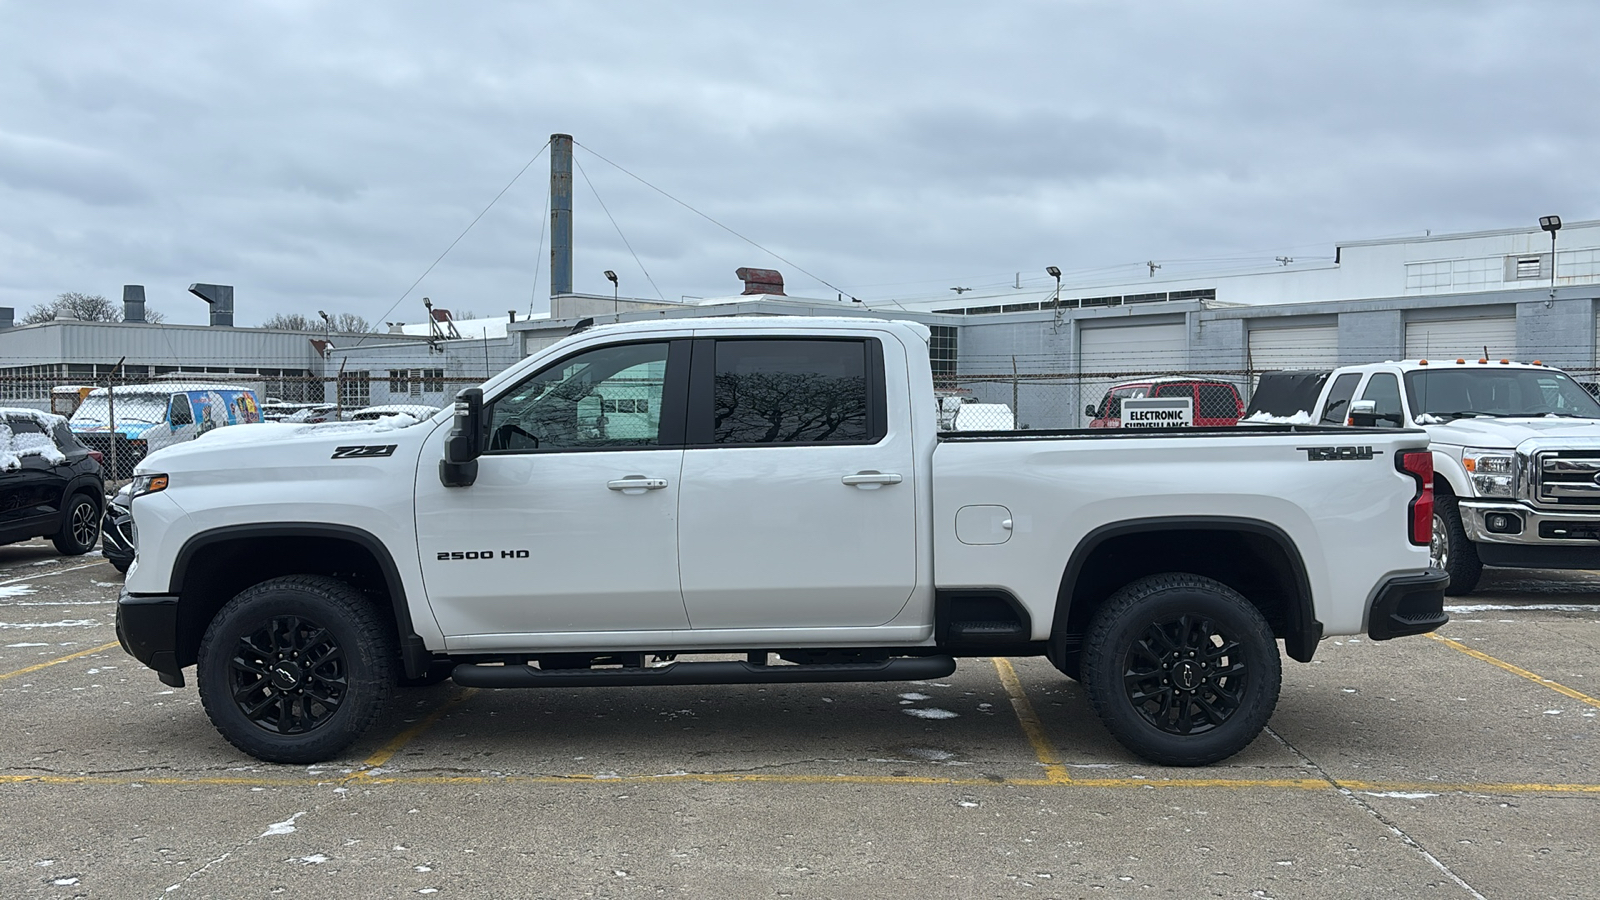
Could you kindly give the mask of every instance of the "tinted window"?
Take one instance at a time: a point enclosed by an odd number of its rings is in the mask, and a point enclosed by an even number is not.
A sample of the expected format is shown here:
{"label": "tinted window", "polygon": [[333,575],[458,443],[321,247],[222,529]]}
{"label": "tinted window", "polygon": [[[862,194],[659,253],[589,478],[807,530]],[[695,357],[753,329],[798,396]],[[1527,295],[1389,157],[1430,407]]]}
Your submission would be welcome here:
{"label": "tinted window", "polygon": [[1120,418],[1121,410],[1121,400],[1126,399],[1139,399],[1148,396],[1149,390],[1149,385],[1137,385],[1139,386],[1116,388],[1109,392],[1103,403],[1099,418]]}
{"label": "tinted window", "polygon": [[1193,399],[1193,386],[1189,384],[1169,384],[1157,386],[1155,393],[1155,397],[1185,398]]}
{"label": "tinted window", "polygon": [[1199,417],[1210,419],[1237,419],[1240,412],[1237,392],[1231,385],[1218,383],[1203,383],[1198,385],[1199,401]]}
{"label": "tinted window", "polygon": [[860,442],[870,440],[867,344],[859,340],[720,340],[715,343],[713,443],[724,444]]}
{"label": "tinted window", "polygon": [[6,417],[6,423],[14,434],[45,434],[44,430],[37,421],[31,418],[20,418]]}
{"label": "tinted window", "polygon": [[1446,416],[1479,414],[1508,416],[1553,414],[1600,419],[1600,406],[1591,395],[1565,374],[1554,370],[1497,368],[1485,366],[1481,368],[1460,368],[1417,370],[1405,374],[1406,387],[1414,413]]}
{"label": "tinted window", "polygon": [[171,425],[178,426],[192,424],[194,420],[191,406],[188,396],[183,394],[172,395],[170,405],[169,420]]}
{"label": "tinted window", "polygon": [[1336,379],[1330,391],[1325,408],[1319,422],[1325,424],[1342,425],[1346,421],[1349,403],[1362,376],[1358,373],[1346,373]]}
{"label": "tinted window", "polygon": [[1382,425],[1387,424],[1400,427],[1405,425],[1397,376],[1389,373],[1379,373],[1372,375],[1363,391],[1361,399],[1375,401],[1376,424]]}
{"label": "tinted window", "polygon": [[490,409],[490,451],[602,449],[657,446],[660,442],[660,417],[669,346],[666,342],[605,347],[579,354],[540,371],[497,399]]}

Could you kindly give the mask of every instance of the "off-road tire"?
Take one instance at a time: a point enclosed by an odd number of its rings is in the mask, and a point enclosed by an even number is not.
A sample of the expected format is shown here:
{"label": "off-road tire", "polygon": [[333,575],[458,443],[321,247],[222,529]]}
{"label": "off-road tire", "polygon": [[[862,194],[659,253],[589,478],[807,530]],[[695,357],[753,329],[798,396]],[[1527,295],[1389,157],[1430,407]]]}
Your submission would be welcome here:
{"label": "off-road tire", "polygon": [[383,619],[376,604],[345,583],[323,576],[295,575],[271,579],[246,589],[224,605],[208,626],[199,648],[197,674],[200,698],[209,718],[224,738],[241,751],[267,762],[303,764],[329,760],[359,738],[380,714],[395,687],[398,655],[392,624]]}
{"label": "off-road tire", "polygon": [[64,507],[61,528],[51,539],[58,552],[70,556],[81,555],[95,548],[100,540],[101,506],[94,496],[85,492],[77,492],[69,497]]}
{"label": "off-road tire", "polygon": [[1467,537],[1461,519],[1457,497],[1435,493],[1434,501],[1434,530],[1442,530],[1445,542],[1445,560],[1441,568],[1451,577],[1444,593],[1453,596],[1468,595],[1477,588],[1483,567],[1475,545]]}
{"label": "off-road tire", "polygon": [[[1201,766],[1228,759],[1252,742],[1262,731],[1275,708],[1283,676],[1276,639],[1262,612],[1236,592],[1215,580],[1190,574],[1168,573],[1140,579],[1116,591],[1094,615],[1084,642],[1082,681],[1092,707],[1115,738],[1127,749],[1148,761],[1171,766]],[[1201,713],[1198,723],[1189,712]]]}

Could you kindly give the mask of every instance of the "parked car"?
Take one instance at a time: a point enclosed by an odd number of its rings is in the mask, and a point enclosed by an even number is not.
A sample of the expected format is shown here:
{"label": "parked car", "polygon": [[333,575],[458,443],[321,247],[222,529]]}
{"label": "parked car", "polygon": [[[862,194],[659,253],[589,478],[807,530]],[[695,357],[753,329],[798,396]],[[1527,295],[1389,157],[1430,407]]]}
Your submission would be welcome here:
{"label": "parked car", "polygon": [[126,573],[134,560],[135,550],[131,510],[131,484],[123,486],[108,505],[103,521],[101,543],[103,556],[120,572]]}
{"label": "parked car", "polygon": [[138,461],[159,448],[191,440],[214,428],[262,421],[258,401],[252,389],[233,385],[177,383],[116,386],[114,395],[99,387],[88,394],[69,420],[73,432],[84,444],[109,458],[115,445],[116,469],[112,478],[127,478]]}
{"label": "parked car", "polygon": [[1099,405],[1087,405],[1084,414],[1091,419],[1090,428],[1118,428],[1121,424],[1121,401],[1125,399],[1146,398],[1190,398],[1193,403],[1193,425],[1198,426],[1229,426],[1237,424],[1244,410],[1237,388],[1229,382],[1189,377],[1168,377],[1120,384],[1110,388]]}
{"label": "parked car", "polygon": [[77,440],[62,417],[29,409],[0,408],[0,543],[14,543],[41,536],[51,538],[60,553],[77,556],[93,549],[99,537],[101,508],[104,502],[104,485],[100,454]]}
{"label": "parked car", "polygon": [[408,416],[419,421],[424,421],[430,418],[439,411],[438,407],[419,405],[398,404],[368,407],[357,411],[348,416],[348,421],[374,421],[385,416],[404,415]]}
{"label": "parked car", "polygon": [[333,404],[319,404],[305,407],[280,419],[279,421],[297,424],[312,424],[337,421],[337,406]]}

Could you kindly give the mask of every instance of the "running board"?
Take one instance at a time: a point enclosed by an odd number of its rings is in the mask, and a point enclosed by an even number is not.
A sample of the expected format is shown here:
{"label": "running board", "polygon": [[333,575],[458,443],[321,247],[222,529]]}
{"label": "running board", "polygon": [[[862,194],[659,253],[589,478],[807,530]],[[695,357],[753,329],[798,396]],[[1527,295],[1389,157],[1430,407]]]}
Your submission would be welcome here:
{"label": "running board", "polygon": [[950,656],[899,657],[875,663],[780,665],[759,665],[744,661],[708,662],[675,662],[648,668],[560,669],[542,670],[526,665],[487,666],[471,664],[457,665],[451,676],[457,685],[490,688],[571,687],[664,685],[778,684],[928,680],[950,676],[956,669],[956,661]]}

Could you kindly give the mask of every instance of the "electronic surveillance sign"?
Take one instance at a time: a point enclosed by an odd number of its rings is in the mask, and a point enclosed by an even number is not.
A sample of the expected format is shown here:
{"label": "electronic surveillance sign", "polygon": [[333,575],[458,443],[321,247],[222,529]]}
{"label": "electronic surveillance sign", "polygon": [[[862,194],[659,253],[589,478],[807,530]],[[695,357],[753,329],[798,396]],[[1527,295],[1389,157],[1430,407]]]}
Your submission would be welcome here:
{"label": "electronic surveillance sign", "polygon": [[1194,423],[1193,412],[1193,399],[1189,397],[1170,397],[1166,398],[1128,398],[1122,400],[1120,423],[1122,428],[1134,428],[1149,429],[1191,427]]}

